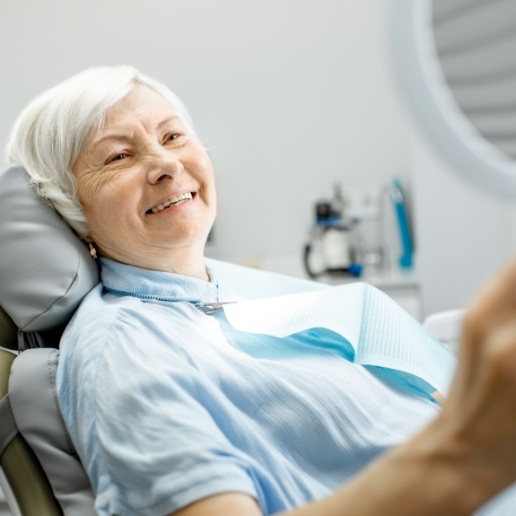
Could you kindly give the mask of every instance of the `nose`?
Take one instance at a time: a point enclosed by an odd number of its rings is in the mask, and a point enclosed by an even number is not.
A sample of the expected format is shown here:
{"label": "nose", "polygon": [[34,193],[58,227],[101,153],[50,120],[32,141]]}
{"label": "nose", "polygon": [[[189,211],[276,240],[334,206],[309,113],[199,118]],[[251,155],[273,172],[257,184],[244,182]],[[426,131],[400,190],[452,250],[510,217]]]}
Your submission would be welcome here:
{"label": "nose", "polygon": [[148,180],[152,185],[168,179],[174,181],[178,180],[184,170],[184,166],[178,155],[172,150],[158,146],[148,153],[148,163],[147,174]]}

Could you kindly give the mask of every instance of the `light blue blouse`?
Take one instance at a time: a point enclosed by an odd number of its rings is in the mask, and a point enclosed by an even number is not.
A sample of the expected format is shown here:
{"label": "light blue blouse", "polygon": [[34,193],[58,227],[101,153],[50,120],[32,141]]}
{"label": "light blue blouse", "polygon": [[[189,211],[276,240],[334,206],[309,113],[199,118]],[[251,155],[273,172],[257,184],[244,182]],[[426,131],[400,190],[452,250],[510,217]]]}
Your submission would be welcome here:
{"label": "light blue blouse", "polygon": [[58,397],[65,422],[96,492],[96,509],[100,515],[165,515],[207,496],[224,492],[243,492],[255,497],[265,514],[272,514],[323,497],[343,484],[380,453],[406,440],[435,416],[438,406],[348,360],[342,338],[328,331],[314,329],[282,339],[237,331],[228,324],[222,312],[209,316],[201,305],[225,300],[217,281],[207,282],[179,275],[145,270],[102,259],[102,283],[87,296],[63,337],[57,380]]}

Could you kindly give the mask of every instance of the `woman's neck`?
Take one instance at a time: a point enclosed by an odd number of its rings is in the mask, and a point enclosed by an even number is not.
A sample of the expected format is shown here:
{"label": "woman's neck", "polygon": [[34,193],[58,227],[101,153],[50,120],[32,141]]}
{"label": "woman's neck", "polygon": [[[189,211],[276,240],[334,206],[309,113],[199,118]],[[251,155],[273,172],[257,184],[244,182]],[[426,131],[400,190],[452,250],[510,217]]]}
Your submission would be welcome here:
{"label": "woman's neck", "polygon": [[209,281],[209,277],[206,269],[204,257],[204,248],[201,250],[194,250],[189,248],[164,251],[160,250],[141,256],[122,257],[116,256],[106,256],[120,262],[150,270],[173,273],[196,278],[205,281]]}

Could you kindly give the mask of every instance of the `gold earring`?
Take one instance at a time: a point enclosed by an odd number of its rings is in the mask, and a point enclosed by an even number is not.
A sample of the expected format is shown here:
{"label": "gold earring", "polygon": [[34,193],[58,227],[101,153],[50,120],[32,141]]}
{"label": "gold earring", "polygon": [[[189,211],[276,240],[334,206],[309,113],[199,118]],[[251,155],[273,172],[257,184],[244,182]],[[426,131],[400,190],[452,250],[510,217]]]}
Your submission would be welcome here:
{"label": "gold earring", "polygon": [[97,255],[96,249],[93,244],[92,242],[88,242],[89,251],[91,256],[94,260],[97,260],[98,256]]}

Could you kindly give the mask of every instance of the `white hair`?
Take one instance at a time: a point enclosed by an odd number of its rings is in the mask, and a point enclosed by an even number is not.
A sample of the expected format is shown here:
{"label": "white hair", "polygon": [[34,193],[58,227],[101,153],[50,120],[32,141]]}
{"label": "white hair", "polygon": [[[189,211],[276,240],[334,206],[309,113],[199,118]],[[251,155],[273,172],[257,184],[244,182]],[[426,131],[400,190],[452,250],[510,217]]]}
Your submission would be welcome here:
{"label": "white hair", "polygon": [[90,133],[101,128],[107,110],[121,100],[138,85],[144,85],[152,89],[162,96],[193,131],[191,120],[185,107],[173,92],[163,84],[142,74],[130,66],[105,67],[90,68],[62,82],[34,99],[18,116],[12,128],[6,149],[8,163],[22,165],[29,175],[32,183],[40,197],[50,203],[53,207],[80,237],[87,237],[87,230],[85,216],[78,199],[75,178],[71,170]]}

